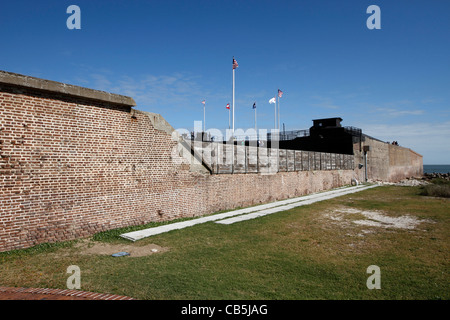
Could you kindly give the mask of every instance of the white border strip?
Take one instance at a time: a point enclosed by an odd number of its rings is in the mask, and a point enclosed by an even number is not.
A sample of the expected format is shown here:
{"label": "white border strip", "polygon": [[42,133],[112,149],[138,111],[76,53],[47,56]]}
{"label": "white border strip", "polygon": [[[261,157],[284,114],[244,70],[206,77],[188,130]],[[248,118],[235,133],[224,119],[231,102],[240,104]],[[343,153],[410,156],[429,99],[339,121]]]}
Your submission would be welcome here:
{"label": "white border strip", "polygon": [[[170,231],[181,229],[203,223],[212,221],[216,221],[217,223],[228,224],[255,218],[255,217],[286,210],[302,205],[304,205],[316,202],[363,190],[377,186],[377,185],[370,186],[358,185],[359,186],[347,187],[343,187],[331,190],[294,198],[246,208],[208,216],[186,221],[179,222],[161,226],[125,233],[120,235],[121,237],[132,241],[136,241],[148,237]],[[235,221],[228,219],[240,215],[245,215],[243,219]]]}
{"label": "white border strip", "polygon": [[277,207],[272,208],[234,217],[222,220],[216,221],[214,222],[221,224],[231,224],[237,222],[239,222],[256,218],[274,213],[288,210],[305,205],[308,205],[317,202],[337,197],[344,195],[353,193],[372,188],[379,185],[372,185],[374,186],[369,186],[357,189],[347,190],[345,192],[341,192],[333,194],[319,194],[319,197],[310,198],[299,202]]}

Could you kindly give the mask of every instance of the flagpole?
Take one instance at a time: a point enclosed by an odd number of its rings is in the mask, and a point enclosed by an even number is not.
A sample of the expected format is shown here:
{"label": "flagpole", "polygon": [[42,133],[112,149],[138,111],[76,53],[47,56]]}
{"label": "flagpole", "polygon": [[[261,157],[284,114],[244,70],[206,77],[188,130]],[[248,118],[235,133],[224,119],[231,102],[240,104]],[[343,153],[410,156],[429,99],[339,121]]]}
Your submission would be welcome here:
{"label": "flagpole", "polygon": [[274,129],[278,128],[277,127],[277,104],[275,100],[274,107]]}
{"label": "flagpole", "polygon": [[230,118],[231,120],[230,113],[231,115],[231,111],[228,107],[229,115],[229,130],[231,126],[231,121]]}
{"label": "flagpole", "polygon": [[279,93],[278,95],[278,129],[280,129],[280,114],[279,99]]}
{"label": "flagpole", "polygon": [[232,134],[234,138],[235,121],[234,119],[235,113],[235,70],[233,67],[233,74],[232,95],[232,107],[233,111],[232,118]]}
{"label": "flagpole", "polygon": [[204,116],[203,123],[204,127],[203,132],[207,131],[206,130],[206,126],[205,111],[205,104],[207,103],[202,104],[204,105]]}
{"label": "flagpole", "polygon": [[257,109],[255,106],[254,110],[255,108],[255,134],[257,131],[257,116],[256,111],[257,113],[256,109]]}

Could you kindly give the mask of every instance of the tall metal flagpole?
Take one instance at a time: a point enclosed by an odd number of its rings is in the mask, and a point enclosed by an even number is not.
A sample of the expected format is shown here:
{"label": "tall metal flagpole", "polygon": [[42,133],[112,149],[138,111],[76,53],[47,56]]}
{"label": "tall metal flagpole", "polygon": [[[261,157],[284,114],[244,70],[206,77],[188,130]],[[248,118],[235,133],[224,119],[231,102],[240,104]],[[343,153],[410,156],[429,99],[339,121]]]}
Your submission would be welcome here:
{"label": "tall metal flagpole", "polygon": [[206,132],[206,125],[205,110],[205,102],[203,103],[204,107],[204,117],[203,121],[204,127],[203,132]]}
{"label": "tall metal flagpole", "polygon": [[278,128],[277,127],[277,104],[275,100],[274,107],[274,114],[275,112],[274,119],[274,129]]}
{"label": "tall metal flagpole", "polygon": [[280,113],[279,98],[280,98],[278,93],[278,129],[280,129]]}
{"label": "tall metal flagpole", "polygon": [[257,122],[256,107],[256,101],[253,105],[254,112],[255,122],[255,134],[257,131]]}
{"label": "tall metal flagpole", "polygon": [[271,105],[273,102],[274,106],[274,128],[273,128],[275,131],[276,127],[276,122],[277,124],[276,119],[276,97],[274,97],[270,99],[269,102]]}
{"label": "tall metal flagpole", "polygon": [[254,109],[255,109],[255,133],[257,133],[257,116],[256,105]]}
{"label": "tall metal flagpole", "polygon": [[[232,115],[232,135],[234,138],[235,121],[234,122],[235,108],[235,69],[233,66],[233,76],[232,93],[232,110],[233,108]],[[234,61],[234,58],[233,59]]]}
{"label": "tall metal flagpole", "polygon": [[233,56],[232,66],[233,72],[233,92],[232,99],[233,117],[233,123],[232,132],[234,138],[235,120],[234,122],[235,110],[235,70],[238,66],[238,65],[237,61],[236,61]]}
{"label": "tall metal flagpole", "polygon": [[283,93],[279,88],[277,93],[278,101],[278,129],[280,129],[280,111],[279,100]]}
{"label": "tall metal flagpole", "polygon": [[231,119],[230,121],[231,117],[230,116],[231,112],[230,108],[228,108],[229,114],[229,130],[231,126]]}

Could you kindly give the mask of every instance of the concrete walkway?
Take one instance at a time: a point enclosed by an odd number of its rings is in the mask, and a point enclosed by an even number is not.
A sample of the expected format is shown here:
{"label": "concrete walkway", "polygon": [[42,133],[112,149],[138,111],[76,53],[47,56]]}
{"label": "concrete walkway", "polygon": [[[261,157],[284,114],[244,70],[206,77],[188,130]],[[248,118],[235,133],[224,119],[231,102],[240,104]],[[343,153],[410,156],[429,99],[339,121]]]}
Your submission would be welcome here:
{"label": "concrete walkway", "polygon": [[255,218],[305,205],[311,204],[315,202],[326,200],[344,195],[366,190],[377,186],[379,185],[357,185],[359,186],[344,187],[294,198],[246,208],[208,216],[186,221],[174,223],[167,225],[126,233],[119,236],[132,241],[136,241],[148,237],[170,231],[181,229],[199,224],[212,221],[222,224],[230,224]]}
{"label": "concrete walkway", "polygon": [[343,189],[337,189],[329,191],[313,194],[307,196],[276,202],[281,205],[274,207],[270,207],[266,209],[259,210],[248,214],[242,215],[237,216],[222,220],[216,221],[216,223],[223,224],[230,224],[256,218],[277,212],[289,210],[297,207],[311,204],[316,202],[334,198],[347,194],[353,193],[372,188],[379,185],[372,185],[370,186],[361,186]]}

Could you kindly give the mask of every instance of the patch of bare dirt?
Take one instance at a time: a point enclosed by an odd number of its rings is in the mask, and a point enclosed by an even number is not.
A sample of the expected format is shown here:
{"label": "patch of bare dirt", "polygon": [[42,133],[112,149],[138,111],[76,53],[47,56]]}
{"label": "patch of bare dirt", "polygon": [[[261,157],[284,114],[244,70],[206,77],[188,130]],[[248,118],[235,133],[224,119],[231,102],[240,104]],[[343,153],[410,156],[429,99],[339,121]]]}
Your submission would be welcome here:
{"label": "patch of bare dirt", "polygon": [[131,244],[127,245],[121,244],[117,244],[99,243],[86,240],[81,242],[76,245],[77,248],[81,254],[102,255],[110,255],[121,252],[126,252],[130,254],[126,257],[140,257],[168,251],[168,248],[162,247],[158,245],[154,244],[142,245]]}
{"label": "patch of bare dirt", "polygon": [[[385,212],[379,211],[360,210],[355,208],[341,207],[343,208],[338,208],[326,214],[325,217],[337,223],[340,223],[346,226],[353,224],[364,226],[388,229],[388,228],[413,230],[420,224],[424,222],[433,222],[425,219],[420,219],[414,216],[406,215],[395,217],[388,216]],[[354,217],[360,217],[361,219],[354,218]],[[365,232],[370,234],[370,231]],[[355,219],[348,219],[351,217]]]}
{"label": "patch of bare dirt", "polygon": [[415,216],[406,214],[398,216],[393,216],[380,210],[366,210],[343,206],[328,210],[318,217],[321,224],[324,229],[330,230],[336,234],[345,235],[345,237],[340,237],[341,241],[341,250],[349,250],[354,253],[364,252],[370,248],[377,248],[380,244],[376,240],[372,241],[370,235],[375,234],[397,232],[397,230],[404,230],[408,232],[413,231],[421,231],[421,224],[428,223],[434,223],[434,221],[426,219],[421,219]]}

